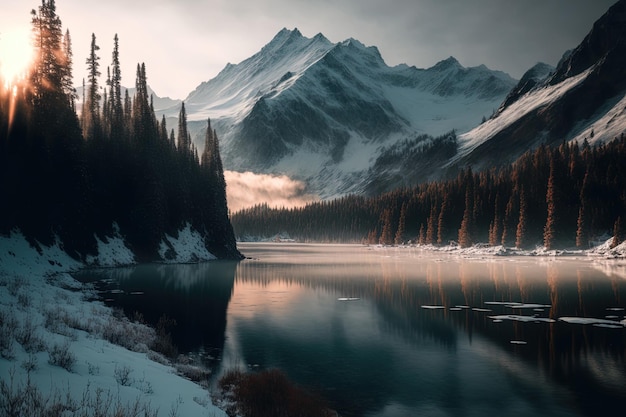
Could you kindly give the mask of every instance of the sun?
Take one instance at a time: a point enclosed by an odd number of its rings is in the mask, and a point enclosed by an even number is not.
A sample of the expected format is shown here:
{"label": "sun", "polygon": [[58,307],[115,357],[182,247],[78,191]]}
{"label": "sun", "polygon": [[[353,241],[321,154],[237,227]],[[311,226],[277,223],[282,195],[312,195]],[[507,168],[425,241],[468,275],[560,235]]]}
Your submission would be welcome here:
{"label": "sun", "polygon": [[31,31],[27,28],[12,28],[8,30],[0,30],[0,77],[7,86],[25,77],[27,71],[32,61],[33,49],[31,43]]}

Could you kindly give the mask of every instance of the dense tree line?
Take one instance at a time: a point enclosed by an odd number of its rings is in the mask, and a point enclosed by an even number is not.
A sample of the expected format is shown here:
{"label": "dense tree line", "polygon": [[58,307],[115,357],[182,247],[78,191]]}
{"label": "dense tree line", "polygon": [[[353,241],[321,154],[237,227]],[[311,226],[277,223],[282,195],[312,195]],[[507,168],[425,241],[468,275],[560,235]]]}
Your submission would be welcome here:
{"label": "dense tree line", "polygon": [[243,210],[231,216],[237,237],[269,237],[282,233],[303,241],[338,241],[395,244],[411,241],[424,244],[447,244],[453,241],[464,247],[477,243],[525,248],[540,244],[550,249],[568,247],[588,248],[592,238],[606,234],[614,234],[614,245],[623,240],[626,208],[626,140],[623,135],[610,142],[593,147],[586,143],[564,143],[557,147],[541,146],[524,154],[510,166],[478,172],[465,168],[453,180],[426,183],[369,198],[350,196],[336,200],[312,203],[302,208],[276,209],[263,205]]}
{"label": "dense tree line", "polygon": [[104,90],[99,87],[100,61],[96,36],[92,35],[91,50],[86,63],[88,73],[80,116],[76,112],[76,96],[71,77],[73,61],[69,31],[63,34],[54,0],[43,0],[38,10],[31,13],[36,58],[28,77],[0,93],[0,234],[19,228],[31,241],[47,245],[59,238],[67,252],[79,259],[96,251],[96,236],[103,240],[119,231],[140,260],[155,260],[165,233],[173,236],[188,223],[204,236],[207,249],[219,257],[240,258],[228,216],[218,137],[208,121],[205,151],[199,155],[187,132],[184,105],[181,111],[177,136],[167,128],[165,120],[157,121],[148,91],[145,64],[137,65],[135,97],[122,97],[118,36],[114,38],[112,61]]}

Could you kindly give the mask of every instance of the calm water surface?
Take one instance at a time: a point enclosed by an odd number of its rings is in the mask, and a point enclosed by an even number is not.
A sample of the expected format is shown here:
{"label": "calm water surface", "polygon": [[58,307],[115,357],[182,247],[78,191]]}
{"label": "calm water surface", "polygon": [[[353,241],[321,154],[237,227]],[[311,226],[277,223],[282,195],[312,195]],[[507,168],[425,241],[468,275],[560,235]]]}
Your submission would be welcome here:
{"label": "calm water surface", "polygon": [[[109,303],[122,307],[130,315],[139,310],[149,322],[156,323],[163,313],[177,320],[174,337],[181,351],[192,353],[213,369],[216,378],[230,367],[283,369],[292,380],[322,394],[343,416],[587,416],[610,415],[626,407],[626,327],[619,322],[626,318],[626,267],[618,261],[599,263],[584,259],[487,257],[467,259],[410,248],[378,248],[350,245],[258,244],[240,244],[240,251],[250,258],[239,263],[217,262],[195,265],[151,265],[80,273],[80,280],[97,282]],[[593,323],[580,324],[578,318],[601,319]]]}

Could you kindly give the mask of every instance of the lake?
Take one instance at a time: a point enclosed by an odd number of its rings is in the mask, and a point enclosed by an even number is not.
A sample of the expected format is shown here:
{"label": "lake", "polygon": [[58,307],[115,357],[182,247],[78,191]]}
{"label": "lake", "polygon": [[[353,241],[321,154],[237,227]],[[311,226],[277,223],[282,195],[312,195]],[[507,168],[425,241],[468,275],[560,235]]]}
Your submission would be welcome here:
{"label": "lake", "polygon": [[188,353],[212,369],[216,378],[232,367],[255,369],[280,368],[295,382],[324,396],[342,416],[538,416],[606,416],[626,407],[626,282],[624,261],[595,262],[583,257],[514,257],[476,256],[468,258],[415,248],[283,243],[244,243],[238,249],[249,258],[239,263],[222,261],[191,265],[141,265],[135,267],[84,271],[76,275],[80,280],[96,282],[108,304],[122,308],[130,316],[139,311],[153,325],[163,314],[177,321],[172,333],[179,350]]}

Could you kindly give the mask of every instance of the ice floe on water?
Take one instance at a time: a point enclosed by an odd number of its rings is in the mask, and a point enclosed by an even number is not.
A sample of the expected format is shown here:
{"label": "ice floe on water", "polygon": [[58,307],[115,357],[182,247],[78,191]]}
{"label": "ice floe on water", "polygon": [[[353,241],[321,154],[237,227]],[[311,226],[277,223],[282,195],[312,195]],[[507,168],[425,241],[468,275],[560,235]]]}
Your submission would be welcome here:
{"label": "ice floe on water", "polygon": [[336,300],[341,301],[356,301],[361,299],[357,297],[356,297],[340,297]]}
{"label": "ice floe on water", "polygon": [[487,316],[495,322],[501,322],[506,320],[524,322],[533,322],[537,323],[541,322],[552,323],[556,322],[556,320],[549,318],[538,317],[534,316],[512,315],[497,315],[493,316]]}
{"label": "ice floe on water", "polygon": [[441,309],[445,309],[446,307],[442,305],[422,305],[421,308],[425,309],[436,310]]}
{"label": "ice floe on water", "polygon": [[618,328],[622,328],[626,327],[626,319],[619,322],[614,320],[602,319],[598,318],[582,317],[560,317],[559,320],[567,323],[574,324],[589,325],[593,325],[599,327]]}
{"label": "ice floe on water", "polygon": [[489,301],[483,303],[486,305],[500,305],[508,308],[515,309],[540,309],[551,308],[551,305],[532,303],[526,303],[507,301]]}
{"label": "ice floe on water", "polygon": [[518,340],[511,340],[510,342],[511,344],[520,345],[526,345],[527,343],[526,341]]}

